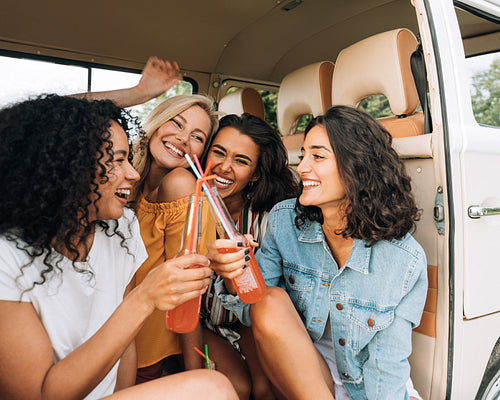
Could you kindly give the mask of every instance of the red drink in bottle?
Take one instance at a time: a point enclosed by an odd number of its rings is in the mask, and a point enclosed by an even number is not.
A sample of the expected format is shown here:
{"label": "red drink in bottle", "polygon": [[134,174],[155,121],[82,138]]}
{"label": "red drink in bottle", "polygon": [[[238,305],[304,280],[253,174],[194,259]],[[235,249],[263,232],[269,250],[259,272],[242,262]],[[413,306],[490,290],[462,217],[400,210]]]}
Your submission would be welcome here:
{"label": "red drink in bottle", "polygon": [[[214,218],[218,234],[220,238],[229,238],[243,243],[244,248],[248,249],[250,260],[247,262],[247,266],[242,274],[236,278],[232,279],[232,283],[234,286],[240,299],[247,304],[253,304],[261,300],[264,296],[266,292],[266,285],[259,267],[257,263],[252,249],[249,245],[245,237],[238,232],[230,215],[225,205],[218,192],[216,187],[210,185],[210,195],[211,201],[210,203],[212,214]],[[230,249],[224,249],[218,250],[222,253],[237,252],[240,248],[236,249],[232,248]]]}
{"label": "red drink in bottle", "polygon": [[[198,253],[199,241],[201,233],[202,197],[191,195],[189,201],[188,209],[184,225],[182,240],[180,249],[176,256],[187,254]],[[198,325],[201,302],[201,296],[188,301],[166,312],[166,327],[170,330],[179,333],[187,333],[193,331]],[[196,266],[192,266],[189,268],[196,268]]]}
{"label": "red drink in bottle", "polygon": [[[263,277],[251,247],[243,247],[249,250],[249,255],[250,259],[246,264],[247,266],[241,275],[231,280],[241,301],[247,304],[253,304],[261,300],[266,293],[266,285]],[[220,251],[226,253],[239,251],[241,249],[224,249]]]}

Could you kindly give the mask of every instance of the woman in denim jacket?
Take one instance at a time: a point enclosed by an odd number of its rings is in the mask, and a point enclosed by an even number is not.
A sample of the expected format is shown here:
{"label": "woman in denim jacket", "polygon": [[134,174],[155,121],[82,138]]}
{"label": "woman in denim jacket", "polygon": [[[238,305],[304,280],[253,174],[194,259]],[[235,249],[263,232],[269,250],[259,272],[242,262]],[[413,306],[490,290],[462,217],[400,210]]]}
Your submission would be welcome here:
{"label": "woman in denim jacket", "polygon": [[[219,284],[220,294],[226,308],[237,313],[243,323],[252,324],[260,359],[268,376],[284,398],[291,399],[337,399],[408,399],[406,384],[409,378],[410,367],[407,359],[411,352],[411,331],[419,324],[427,293],[426,257],[423,250],[410,234],[419,215],[411,190],[410,180],[400,159],[391,146],[391,136],[367,113],[346,106],[337,106],[311,121],[306,130],[301,162],[297,168],[304,189],[297,200],[286,200],[276,205],[269,215],[269,226],[257,258],[269,288],[265,299],[251,307],[242,303],[236,296],[229,279],[240,273],[237,263],[211,264],[225,280]],[[215,243],[209,252],[216,253]]]}

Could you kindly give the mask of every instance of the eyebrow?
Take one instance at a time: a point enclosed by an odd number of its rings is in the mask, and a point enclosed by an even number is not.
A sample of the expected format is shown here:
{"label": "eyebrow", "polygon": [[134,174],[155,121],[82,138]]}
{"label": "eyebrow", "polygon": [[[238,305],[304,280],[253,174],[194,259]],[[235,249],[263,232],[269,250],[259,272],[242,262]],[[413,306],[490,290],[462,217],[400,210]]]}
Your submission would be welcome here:
{"label": "eyebrow", "polygon": [[127,151],[123,150],[115,150],[117,151],[113,151],[113,156],[120,155],[127,156]]}
{"label": "eyebrow", "polygon": [[[321,149],[327,151],[331,153],[332,151],[332,150],[325,146],[319,145],[314,145],[310,146],[311,151],[312,150],[316,150]],[[301,147],[301,151],[303,151],[305,150],[304,147]]]}
{"label": "eyebrow", "polygon": [[[245,159],[251,162],[253,162],[253,160],[248,156],[244,154],[236,154],[235,157],[237,157]],[[223,146],[218,144],[214,144],[213,147],[216,148],[217,148],[225,152],[227,152],[227,151]]]}

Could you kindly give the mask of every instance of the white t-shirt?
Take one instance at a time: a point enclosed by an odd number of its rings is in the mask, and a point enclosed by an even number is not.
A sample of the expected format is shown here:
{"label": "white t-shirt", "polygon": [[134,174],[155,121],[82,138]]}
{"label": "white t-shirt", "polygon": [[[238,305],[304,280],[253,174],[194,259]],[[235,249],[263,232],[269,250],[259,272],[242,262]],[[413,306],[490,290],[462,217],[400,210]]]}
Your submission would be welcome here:
{"label": "white t-shirt", "polygon": [[[121,238],[117,235],[108,237],[102,228],[97,226],[93,243],[87,261],[74,263],[79,268],[93,271],[93,276],[75,271],[70,260],[65,258],[58,264],[62,271],[52,272],[43,285],[35,285],[33,289],[23,292],[32,287],[35,280],[40,281],[40,272],[47,267],[42,263],[43,257],[37,257],[33,263],[21,270],[31,259],[23,250],[16,249],[16,243],[8,240],[4,236],[0,236],[0,300],[31,302],[48,334],[52,345],[55,363],[62,359],[91,337],[102,326],[123,300],[124,291],[139,267],[148,256],[141,238],[137,219],[130,209],[124,209],[124,215],[119,221],[118,229],[126,239],[124,243],[129,251],[121,245]],[[117,362],[107,375],[85,399],[98,399],[113,393],[116,379],[118,364]],[[114,222],[110,221],[111,227]]]}

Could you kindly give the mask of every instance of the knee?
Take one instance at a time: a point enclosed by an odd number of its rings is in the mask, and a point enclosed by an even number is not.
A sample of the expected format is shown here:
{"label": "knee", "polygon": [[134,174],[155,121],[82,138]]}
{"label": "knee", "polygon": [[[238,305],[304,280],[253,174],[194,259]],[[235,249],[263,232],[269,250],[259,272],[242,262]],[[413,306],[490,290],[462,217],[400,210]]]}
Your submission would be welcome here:
{"label": "knee", "polygon": [[293,305],[286,291],[278,287],[268,287],[265,297],[260,301],[252,306],[250,310],[250,314],[254,336],[257,338],[260,334],[278,332],[281,325],[279,317],[287,312]]}
{"label": "knee", "polygon": [[274,400],[277,398],[276,397],[272,391],[270,385],[270,383],[266,381],[258,381],[253,383],[252,392],[252,397],[253,399],[264,400]]}
{"label": "knee", "polygon": [[219,372],[215,371],[210,371],[210,378],[207,383],[208,387],[205,387],[205,389],[210,389],[205,393],[213,393],[218,397],[214,397],[222,400],[234,400],[239,399],[234,387],[226,376]]}

